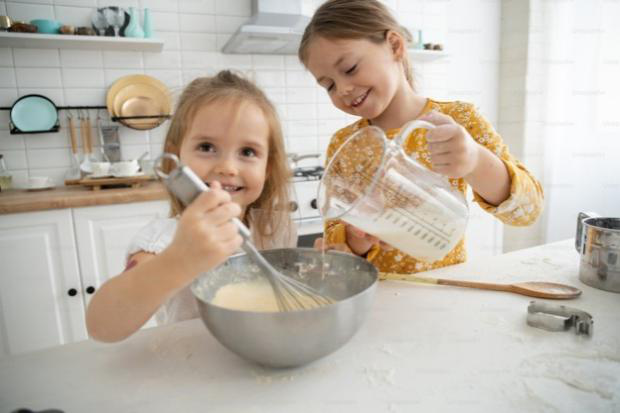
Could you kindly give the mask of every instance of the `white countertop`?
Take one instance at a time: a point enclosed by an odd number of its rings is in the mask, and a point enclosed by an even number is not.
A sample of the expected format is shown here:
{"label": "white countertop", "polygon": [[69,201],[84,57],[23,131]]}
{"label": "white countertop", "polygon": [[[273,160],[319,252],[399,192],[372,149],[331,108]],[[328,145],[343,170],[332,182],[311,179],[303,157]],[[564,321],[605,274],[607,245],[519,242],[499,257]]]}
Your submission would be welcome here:
{"label": "white countertop", "polygon": [[198,319],[141,331],[124,342],[112,345],[87,341],[0,360],[0,412],[9,412],[23,406],[36,410],[55,408],[68,412],[295,412],[520,411],[556,411],[569,412],[620,411],[620,295],[591,288],[578,281],[578,255],[571,240],[556,243],[433,271],[429,275],[446,278],[511,282],[531,280],[554,281],[578,286],[584,292],[577,300],[555,302],[587,311],[594,317],[594,333],[590,339],[571,332],[549,332],[526,326],[525,317],[530,298],[514,294],[392,281],[381,281],[370,317],[357,335],[337,352],[308,366],[291,370],[268,370],[244,361],[218,344]]}

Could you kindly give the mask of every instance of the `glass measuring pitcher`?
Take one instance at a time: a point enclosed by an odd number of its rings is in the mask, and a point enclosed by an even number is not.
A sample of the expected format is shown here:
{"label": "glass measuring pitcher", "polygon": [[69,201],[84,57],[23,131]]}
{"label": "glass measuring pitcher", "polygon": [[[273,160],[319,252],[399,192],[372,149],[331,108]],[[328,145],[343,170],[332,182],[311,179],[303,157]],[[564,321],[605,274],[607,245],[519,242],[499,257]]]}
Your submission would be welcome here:
{"label": "glass measuring pitcher", "polygon": [[372,126],[362,128],[346,140],[336,152],[326,168],[319,186],[317,201],[323,219],[340,219],[354,226],[417,259],[429,262],[440,260],[451,251],[463,236],[466,226],[469,212],[467,203],[462,193],[452,186],[447,178],[430,170],[406,154],[402,146],[410,132],[419,128],[431,129],[436,126],[428,122],[416,120],[406,124],[399,135],[390,141],[379,127]]}

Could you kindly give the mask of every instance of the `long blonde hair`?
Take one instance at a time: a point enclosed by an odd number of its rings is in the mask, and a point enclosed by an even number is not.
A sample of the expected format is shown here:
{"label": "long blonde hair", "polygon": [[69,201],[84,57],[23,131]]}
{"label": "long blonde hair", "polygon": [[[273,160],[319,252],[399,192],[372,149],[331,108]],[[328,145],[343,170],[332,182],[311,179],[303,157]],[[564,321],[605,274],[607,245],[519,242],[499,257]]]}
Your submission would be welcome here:
{"label": "long blonde hair", "polygon": [[[261,89],[252,82],[239,75],[225,69],[212,77],[200,77],[189,83],[180,96],[165,139],[164,151],[179,156],[181,144],[187,133],[193,117],[201,106],[230,98],[238,104],[249,101],[261,109],[269,125],[267,172],[263,190],[259,198],[246,208],[245,214],[242,218],[245,224],[251,226],[255,237],[263,241],[286,228],[290,225],[288,183],[291,175],[286,156],[283,135],[276,109]],[[171,194],[172,215],[176,216],[183,211],[183,207]],[[175,165],[167,159],[162,162],[162,172],[169,173]],[[260,209],[262,213],[253,218],[249,212],[253,208]]]}
{"label": "long blonde hair", "polygon": [[[399,25],[385,5],[375,0],[328,0],[317,9],[303,34],[298,52],[299,60],[306,66],[308,55],[308,46],[315,37],[322,37],[328,39],[366,39],[378,44],[385,42],[388,31],[396,32],[402,36],[406,44],[411,42],[411,35],[407,29]],[[408,56],[405,52],[402,57],[402,63],[407,82],[415,90],[415,85],[412,66]]]}

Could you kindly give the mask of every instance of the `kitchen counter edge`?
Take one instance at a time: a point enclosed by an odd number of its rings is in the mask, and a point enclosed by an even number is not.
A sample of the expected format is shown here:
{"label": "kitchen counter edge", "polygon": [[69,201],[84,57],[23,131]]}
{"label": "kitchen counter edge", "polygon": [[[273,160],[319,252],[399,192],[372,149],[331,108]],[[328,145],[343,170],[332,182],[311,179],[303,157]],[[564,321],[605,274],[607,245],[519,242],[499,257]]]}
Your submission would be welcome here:
{"label": "kitchen counter edge", "polygon": [[42,191],[30,191],[22,189],[16,189],[0,192],[0,215],[7,214],[70,208],[118,204],[160,200],[168,200],[168,194],[163,184],[154,180],[136,188],[110,188],[95,190],[80,186],[64,186]]}

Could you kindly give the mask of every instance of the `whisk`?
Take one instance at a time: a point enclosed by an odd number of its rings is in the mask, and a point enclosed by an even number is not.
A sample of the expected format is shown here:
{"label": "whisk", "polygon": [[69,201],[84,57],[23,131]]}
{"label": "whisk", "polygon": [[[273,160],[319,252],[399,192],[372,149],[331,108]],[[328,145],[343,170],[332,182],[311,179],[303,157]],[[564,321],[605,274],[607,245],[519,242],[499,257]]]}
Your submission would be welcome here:
{"label": "whisk", "polygon": [[[242,248],[262,270],[262,274],[265,275],[273,290],[277,305],[280,311],[291,311],[315,308],[333,303],[332,299],[304,283],[279,272],[262,256],[251,241],[251,234],[248,228],[237,218],[232,218],[243,238]],[[182,164],[176,154],[164,153],[156,159],[154,169],[157,176],[163,180],[166,186],[180,202],[187,206],[202,192],[210,190],[206,184],[187,166]],[[169,159],[177,165],[168,175],[161,170],[161,164],[164,159]]]}

